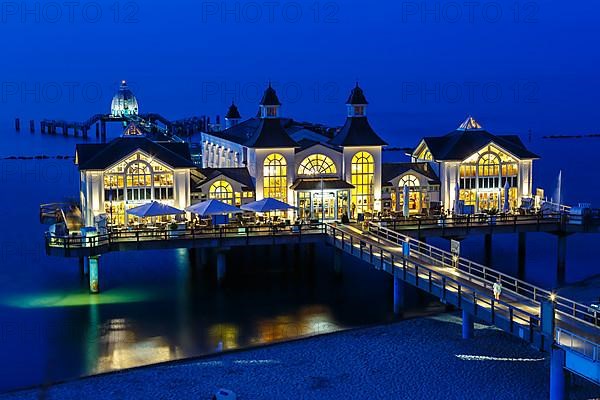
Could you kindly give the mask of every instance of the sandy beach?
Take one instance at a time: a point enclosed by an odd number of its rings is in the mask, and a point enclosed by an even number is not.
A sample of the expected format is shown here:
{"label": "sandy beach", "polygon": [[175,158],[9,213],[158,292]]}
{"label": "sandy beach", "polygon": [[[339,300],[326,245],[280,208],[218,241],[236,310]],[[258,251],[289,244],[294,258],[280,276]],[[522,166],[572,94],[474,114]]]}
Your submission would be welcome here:
{"label": "sandy beach", "polygon": [[[359,329],[197,359],[146,367],[80,379],[55,385],[45,390],[31,390],[5,394],[0,399],[209,399],[216,389],[221,387],[233,390],[240,399],[506,399],[547,399],[549,391],[549,356],[529,347],[523,342],[492,327],[476,324],[475,339],[467,341],[461,339],[460,317],[451,313],[437,316],[414,319],[388,325]],[[571,399],[590,399],[600,397],[600,389],[576,377],[571,386]]]}

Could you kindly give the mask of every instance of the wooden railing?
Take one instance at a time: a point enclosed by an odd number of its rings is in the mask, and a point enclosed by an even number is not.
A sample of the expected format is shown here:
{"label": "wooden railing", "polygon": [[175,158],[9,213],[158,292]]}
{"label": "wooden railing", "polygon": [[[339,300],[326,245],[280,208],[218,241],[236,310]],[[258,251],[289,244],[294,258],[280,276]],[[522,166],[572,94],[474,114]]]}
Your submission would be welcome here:
{"label": "wooden railing", "polygon": [[163,241],[231,238],[269,236],[300,236],[310,234],[324,234],[324,224],[318,223],[307,225],[293,225],[231,226],[208,228],[196,228],[173,230],[143,229],[121,230],[93,236],[56,236],[46,233],[46,246],[67,249],[75,249],[88,247],[92,248],[106,246],[116,243],[125,243],[151,241]]}
{"label": "wooden railing", "polygon": [[579,323],[597,328],[600,336],[600,317],[585,305],[558,295],[552,292],[483,265],[461,257],[457,258],[449,252],[432,246],[403,234],[380,226],[375,223],[369,223],[369,232],[375,236],[384,239],[401,246],[405,242],[409,243],[410,249],[413,254],[417,254],[435,265],[446,267],[453,267],[475,279],[482,280],[491,286],[498,280],[502,284],[502,288],[516,295],[524,297],[538,304],[545,301],[554,301],[556,313],[575,320]]}

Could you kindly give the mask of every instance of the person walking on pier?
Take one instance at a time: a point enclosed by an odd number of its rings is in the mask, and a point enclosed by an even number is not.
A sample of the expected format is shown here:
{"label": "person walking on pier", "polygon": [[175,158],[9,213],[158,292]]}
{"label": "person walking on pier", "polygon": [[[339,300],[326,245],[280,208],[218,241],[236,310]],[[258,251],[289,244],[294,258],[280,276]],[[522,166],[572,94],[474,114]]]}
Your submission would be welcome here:
{"label": "person walking on pier", "polygon": [[496,301],[500,300],[500,297],[502,289],[502,285],[500,279],[498,279],[493,285],[493,289],[494,297]]}

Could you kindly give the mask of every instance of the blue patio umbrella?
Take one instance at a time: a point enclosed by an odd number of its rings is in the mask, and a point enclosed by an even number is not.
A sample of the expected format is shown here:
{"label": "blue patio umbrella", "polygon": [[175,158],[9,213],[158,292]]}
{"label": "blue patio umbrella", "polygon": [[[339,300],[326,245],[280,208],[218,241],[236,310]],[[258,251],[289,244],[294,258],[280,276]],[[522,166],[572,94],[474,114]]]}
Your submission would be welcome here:
{"label": "blue patio umbrella", "polygon": [[242,210],[261,213],[275,211],[279,211],[293,209],[297,208],[286,203],[276,199],[272,198],[264,198],[264,199],[257,201],[241,206]]}
{"label": "blue patio umbrella", "polygon": [[504,195],[503,208],[503,212],[508,212],[510,211],[509,196],[510,186],[508,180],[507,180],[504,187]]}
{"label": "blue patio umbrella", "polygon": [[184,211],[176,208],[156,201],[152,201],[143,205],[127,210],[127,214],[139,217],[152,217],[174,215],[184,214]]}
{"label": "blue patio umbrella", "polygon": [[185,210],[192,213],[202,216],[223,215],[236,213],[240,213],[243,211],[238,208],[231,205],[215,199],[211,199],[200,203],[195,204],[186,208]]}

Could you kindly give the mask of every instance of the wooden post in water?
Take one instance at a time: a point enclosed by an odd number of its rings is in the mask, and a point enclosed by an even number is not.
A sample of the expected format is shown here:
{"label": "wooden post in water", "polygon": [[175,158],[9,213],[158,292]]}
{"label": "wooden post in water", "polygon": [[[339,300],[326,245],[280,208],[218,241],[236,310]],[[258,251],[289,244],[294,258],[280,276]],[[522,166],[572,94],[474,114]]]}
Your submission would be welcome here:
{"label": "wooden post in water", "polygon": [[17,118],[15,120],[15,130],[18,132],[20,132],[20,120],[21,119]]}
{"label": "wooden post in water", "polygon": [[100,129],[99,124],[97,121],[95,125],[95,130],[96,138],[98,139],[100,136]]}
{"label": "wooden post in water", "polygon": [[34,120],[30,120],[30,133],[35,133],[35,122]]}

